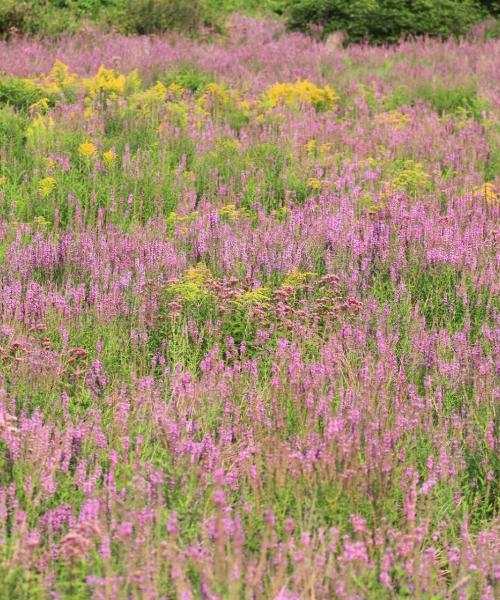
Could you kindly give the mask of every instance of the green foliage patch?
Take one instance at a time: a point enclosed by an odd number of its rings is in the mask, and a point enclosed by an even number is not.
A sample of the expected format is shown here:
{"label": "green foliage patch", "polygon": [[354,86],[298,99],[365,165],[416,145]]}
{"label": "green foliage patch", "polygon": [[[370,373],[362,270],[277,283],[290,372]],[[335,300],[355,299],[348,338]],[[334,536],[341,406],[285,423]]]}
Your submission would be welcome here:
{"label": "green foliage patch", "polygon": [[487,7],[482,7],[474,0],[289,0],[284,11],[288,17],[288,27],[293,30],[310,31],[315,27],[320,27],[323,35],[336,31],[344,32],[348,42],[395,43],[401,38],[422,35],[429,35],[443,38],[463,35],[470,27],[485,17]]}

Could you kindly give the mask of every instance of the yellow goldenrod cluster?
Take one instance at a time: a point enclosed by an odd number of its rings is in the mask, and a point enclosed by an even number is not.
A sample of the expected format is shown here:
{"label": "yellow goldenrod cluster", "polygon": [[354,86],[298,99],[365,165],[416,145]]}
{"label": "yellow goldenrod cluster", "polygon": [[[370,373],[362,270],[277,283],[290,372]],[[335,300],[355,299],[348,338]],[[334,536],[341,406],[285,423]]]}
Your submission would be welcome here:
{"label": "yellow goldenrod cluster", "polygon": [[113,166],[115,162],[116,158],[116,154],[114,150],[110,148],[110,150],[104,152],[102,155],[103,160],[106,166],[109,168]]}
{"label": "yellow goldenrod cluster", "polygon": [[128,76],[121,74],[117,74],[113,69],[109,69],[101,65],[93,78],[83,80],[83,83],[86,88],[91,99],[116,98],[124,95],[128,91],[132,92],[138,90],[140,86],[140,81],[136,71],[131,72]]}
{"label": "yellow goldenrod cluster", "polygon": [[169,224],[188,224],[195,220],[199,215],[199,211],[194,211],[186,215],[179,215],[173,211],[169,213],[167,220]]}
{"label": "yellow goldenrod cluster", "polygon": [[331,87],[327,86],[320,88],[314,84],[306,80],[300,80],[294,83],[277,83],[270,87],[267,91],[264,98],[264,104],[272,108],[280,104],[284,104],[288,106],[295,107],[305,104],[313,106],[318,110],[329,110],[336,107],[339,98]]}
{"label": "yellow goldenrod cluster", "polygon": [[45,228],[49,225],[49,221],[46,219],[41,215],[37,216],[33,219],[33,225],[38,228],[44,229]]}
{"label": "yellow goldenrod cluster", "polygon": [[267,286],[263,286],[247,291],[240,294],[234,299],[234,303],[238,305],[242,308],[249,308],[255,306],[264,305],[270,301],[271,295],[271,291]]}
{"label": "yellow goldenrod cluster", "polygon": [[310,155],[314,154],[317,146],[317,143],[315,139],[310,139],[306,144],[306,150],[309,155]]}
{"label": "yellow goldenrod cluster", "polygon": [[386,183],[386,192],[391,193],[394,191],[404,191],[414,193],[427,189],[430,184],[430,175],[424,171],[422,163],[416,162],[412,160],[405,160],[400,168],[392,179]]}
{"label": "yellow goldenrod cluster", "polygon": [[37,114],[26,129],[26,138],[30,144],[42,150],[54,137],[55,132],[53,119],[50,117]]}
{"label": "yellow goldenrod cluster", "polygon": [[81,86],[79,77],[75,74],[70,74],[68,66],[59,60],[56,60],[49,74],[41,79],[42,85],[50,92],[55,94],[64,93],[74,94],[78,92]]}
{"label": "yellow goldenrod cluster", "polygon": [[188,106],[182,102],[168,102],[165,106],[165,117],[168,122],[177,127],[182,128],[186,126],[188,122],[189,110]]}
{"label": "yellow goldenrod cluster", "polygon": [[55,170],[56,166],[56,162],[53,158],[49,157],[45,157],[44,160],[45,165],[48,172],[51,172]]}
{"label": "yellow goldenrod cluster", "polygon": [[45,114],[49,109],[49,102],[48,98],[44,97],[43,97],[29,106],[29,112],[33,114]]}
{"label": "yellow goldenrod cluster", "polygon": [[494,184],[490,182],[487,182],[482,185],[474,190],[475,193],[485,200],[489,204],[497,203],[500,202],[500,195],[499,190],[495,188]]}
{"label": "yellow goldenrod cluster", "polygon": [[50,176],[43,179],[38,182],[38,191],[40,195],[44,198],[49,196],[54,190],[57,186],[57,182],[55,178]]}
{"label": "yellow goldenrod cluster", "polygon": [[368,168],[375,168],[377,165],[378,164],[376,159],[373,157],[369,157],[365,159],[363,164]]}
{"label": "yellow goldenrod cluster", "polygon": [[84,80],[84,83],[91,97],[97,97],[102,93],[111,96],[119,96],[125,93],[126,78],[124,74],[117,75],[113,69],[108,69],[101,65],[96,75],[90,79]]}
{"label": "yellow goldenrod cluster", "polygon": [[168,98],[178,98],[183,94],[185,90],[183,86],[175,82],[172,82],[166,89],[166,94]]}
{"label": "yellow goldenrod cluster", "polygon": [[133,104],[138,108],[144,112],[149,112],[153,107],[161,105],[166,100],[168,91],[164,84],[158,81],[155,85],[142,92],[135,95],[133,99]]}
{"label": "yellow goldenrod cluster", "polygon": [[206,287],[212,276],[208,268],[202,263],[188,269],[179,283],[172,285],[168,290],[169,295],[175,297],[178,301],[191,303],[194,302],[200,302],[211,297],[211,291]]}
{"label": "yellow goldenrod cluster", "polygon": [[205,86],[203,95],[198,100],[198,104],[199,108],[206,112],[226,108],[232,105],[237,106],[239,99],[236,91],[228,89],[221,85],[216,83],[210,83]]}
{"label": "yellow goldenrod cluster", "polygon": [[91,158],[95,156],[97,152],[97,149],[95,145],[91,142],[85,142],[80,144],[79,148],[79,152],[82,157],[86,159],[87,159]]}
{"label": "yellow goldenrod cluster", "polygon": [[198,263],[195,267],[191,267],[185,272],[184,279],[192,283],[195,283],[199,285],[203,285],[212,278],[211,272],[204,263]]}
{"label": "yellow goldenrod cluster", "polygon": [[282,285],[286,287],[300,288],[316,275],[314,272],[303,272],[296,268],[287,273]]}
{"label": "yellow goldenrod cluster", "polygon": [[401,129],[405,127],[411,120],[410,116],[397,110],[386,112],[376,115],[375,120],[376,124],[384,124],[397,129]]}
{"label": "yellow goldenrod cluster", "polygon": [[233,153],[238,153],[241,148],[241,143],[237,139],[231,138],[221,138],[217,143],[217,150],[224,152]]}
{"label": "yellow goldenrod cluster", "polygon": [[322,182],[320,179],[311,177],[307,179],[307,185],[313,190],[317,191],[318,190],[322,187]]}
{"label": "yellow goldenrod cluster", "polygon": [[241,109],[245,112],[249,113],[252,109],[254,104],[253,103],[253,102],[247,99],[248,100],[241,100],[238,105],[240,109]]}
{"label": "yellow goldenrod cluster", "polygon": [[305,146],[307,154],[311,157],[323,157],[331,151],[331,144],[327,143],[318,144],[317,139],[309,139]]}
{"label": "yellow goldenrod cluster", "polygon": [[220,208],[219,212],[222,217],[227,220],[231,221],[240,217],[249,215],[247,209],[243,207],[238,209],[234,204],[228,204]]}

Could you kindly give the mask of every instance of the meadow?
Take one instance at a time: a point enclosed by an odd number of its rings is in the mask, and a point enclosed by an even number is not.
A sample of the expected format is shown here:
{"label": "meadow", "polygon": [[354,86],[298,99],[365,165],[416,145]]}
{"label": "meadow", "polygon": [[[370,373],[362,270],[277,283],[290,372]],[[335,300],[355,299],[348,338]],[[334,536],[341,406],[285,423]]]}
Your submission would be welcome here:
{"label": "meadow", "polygon": [[389,47],[341,46],[334,37],[323,43],[299,33],[287,33],[278,21],[234,16],[227,34],[209,42],[173,34],[144,37],[85,31],[51,40],[16,38],[0,42],[0,599],[136,599],[360,600],[389,598],[493,600],[498,590],[500,548],[498,426],[500,352],[499,301],[500,149],[498,64],[500,40],[470,36],[460,41],[419,40]]}

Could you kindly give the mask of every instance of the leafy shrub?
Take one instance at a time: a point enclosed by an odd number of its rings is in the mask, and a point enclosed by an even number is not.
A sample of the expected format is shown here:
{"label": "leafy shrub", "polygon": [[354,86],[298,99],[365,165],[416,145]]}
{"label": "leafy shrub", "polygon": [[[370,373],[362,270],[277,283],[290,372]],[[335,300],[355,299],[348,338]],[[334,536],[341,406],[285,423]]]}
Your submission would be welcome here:
{"label": "leafy shrub", "polygon": [[0,79],[0,104],[7,104],[19,109],[25,109],[43,98],[47,97],[47,93],[42,87],[31,81],[14,77],[4,77]]}
{"label": "leafy shrub", "polygon": [[479,120],[481,116],[482,111],[486,108],[484,102],[479,96],[476,87],[473,83],[457,86],[450,88],[443,85],[439,86],[428,84],[421,86],[418,90],[418,95],[422,100],[430,102],[436,112],[440,114],[464,112],[467,116],[471,116]]}
{"label": "leafy shrub", "polygon": [[[30,34],[53,35],[78,29],[82,17],[97,16],[98,10],[106,0],[50,0],[46,2],[41,2],[37,0],[26,0],[18,2],[17,0],[0,0],[0,37],[9,38],[13,33],[22,34]],[[94,10],[89,12],[92,6]]]}
{"label": "leafy shrub", "polygon": [[500,2],[497,0],[479,0],[479,4],[490,14],[495,17],[496,17],[500,16]]}
{"label": "leafy shrub", "polygon": [[0,36],[4,37],[8,37],[15,32],[25,32],[28,28],[30,9],[29,5],[25,2],[16,2],[16,0],[8,0],[0,2]]}
{"label": "leafy shrub", "polygon": [[187,65],[180,65],[176,68],[167,72],[161,80],[167,87],[173,83],[178,84],[196,94],[202,91],[210,81],[208,74],[194,65]]}
{"label": "leafy shrub", "polygon": [[500,38],[500,18],[494,18],[488,20],[473,28],[471,32],[472,36],[471,35],[472,39],[487,40]]}
{"label": "leafy shrub", "polygon": [[0,109],[0,148],[12,151],[22,152],[24,141],[24,135],[25,123],[23,117],[26,118],[26,115],[22,115],[16,111],[12,106],[2,106]]}
{"label": "leafy shrub", "polygon": [[238,12],[248,14],[263,14],[273,12],[280,14],[282,13],[283,5],[283,0],[209,0],[209,2],[219,10],[226,12]]}
{"label": "leafy shrub", "polygon": [[484,16],[484,11],[475,0],[289,0],[287,5],[288,27],[293,30],[311,31],[311,26],[320,26],[325,35],[335,31],[344,31],[349,42],[369,41],[374,43],[397,42],[400,38],[415,35],[428,35],[441,37],[458,36],[464,33]]}
{"label": "leafy shrub", "polygon": [[180,31],[188,33],[194,33],[204,27],[209,28],[217,28],[216,12],[209,6],[205,0],[125,0],[121,8],[119,4],[117,17],[119,29],[127,33],[144,34],[151,34],[169,31]]}
{"label": "leafy shrub", "polygon": [[220,31],[224,14],[236,11],[252,14],[274,11],[279,13],[283,0],[44,0],[0,0],[0,37],[8,38],[14,33],[27,34],[56,35],[63,32],[77,30],[85,20],[100,24],[106,28],[117,29],[125,33],[147,34],[158,33],[171,30],[194,33],[205,27]]}

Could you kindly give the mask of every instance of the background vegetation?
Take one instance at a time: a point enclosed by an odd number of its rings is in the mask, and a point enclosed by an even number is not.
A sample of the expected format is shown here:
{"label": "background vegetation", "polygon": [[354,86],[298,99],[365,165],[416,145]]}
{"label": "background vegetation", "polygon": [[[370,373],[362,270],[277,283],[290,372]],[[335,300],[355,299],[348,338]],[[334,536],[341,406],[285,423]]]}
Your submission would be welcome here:
{"label": "background vegetation", "polygon": [[499,8],[493,3],[480,3],[475,0],[292,0],[286,5],[290,28],[304,31],[315,25],[321,27],[324,34],[342,30],[350,42],[358,42],[366,40],[376,43],[396,42],[402,37],[425,35],[437,36],[445,38],[451,35],[459,36],[465,33],[476,23]]}
{"label": "background vegetation", "polygon": [[222,32],[226,14],[237,11],[249,14],[273,14],[285,18],[289,29],[325,35],[335,31],[344,32],[347,42],[368,41],[374,43],[396,42],[402,37],[425,35],[444,37],[464,35],[473,25],[489,17],[498,17],[500,4],[497,0],[20,0],[0,0],[0,36],[9,37],[14,33],[51,35],[76,30],[86,25],[97,25],[125,33],[144,34],[177,31],[193,34],[204,30]]}

